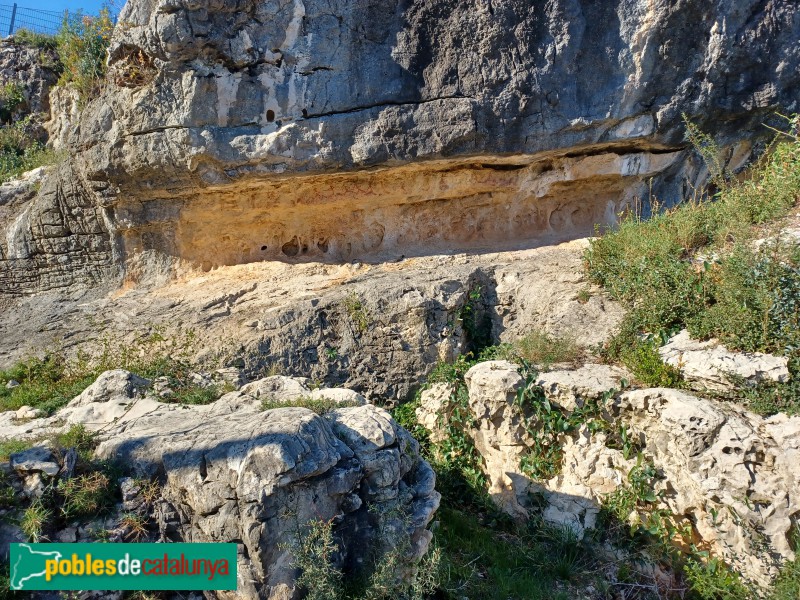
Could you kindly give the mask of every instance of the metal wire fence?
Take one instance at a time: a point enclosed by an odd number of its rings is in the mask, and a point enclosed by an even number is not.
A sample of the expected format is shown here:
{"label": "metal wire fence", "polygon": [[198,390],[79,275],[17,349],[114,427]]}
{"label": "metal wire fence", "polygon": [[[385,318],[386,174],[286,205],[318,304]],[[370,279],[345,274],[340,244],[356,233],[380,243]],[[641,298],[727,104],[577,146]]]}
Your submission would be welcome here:
{"label": "metal wire fence", "polygon": [[15,4],[0,4],[0,37],[11,35],[20,29],[24,29],[39,33],[54,35],[60,30],[65,20],[79,16],[79,13],[71,13],[67,11],[50,11],[30,8]]}

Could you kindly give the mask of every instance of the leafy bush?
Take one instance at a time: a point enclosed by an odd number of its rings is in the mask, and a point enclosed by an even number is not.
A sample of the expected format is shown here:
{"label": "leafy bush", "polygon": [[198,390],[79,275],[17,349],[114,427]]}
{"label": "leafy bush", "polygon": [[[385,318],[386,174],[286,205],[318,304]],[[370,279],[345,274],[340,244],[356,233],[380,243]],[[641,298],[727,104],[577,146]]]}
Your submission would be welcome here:
{"label": "leafy bush", "polygon": [[[769,159],[755,169],[751,179],[743,183],[733,183],[723,189],[713,201],[704,203],[690,202],[672,209],[658,212],[646,221],[632,214],[623,219],[617,230],[593,241],[585,256],[587,270],[593,281],[604,286],[613,297],[629,305],[632,310],[630,318],[638,330],[653,333],[682,326],[725,297],[736,292],[745,293],[746,279],[742,277],[742,261],[746,262],[745,249],[754,236],[753,226],[781,216],[792,208],[800,195],[800,142],[783,142],[776,145]],[[699,267],[689,259],[708,246],[711,253],[723,253],[732,242],[740,244],[723,270],[708,275],[711,265],[707,261]]]}
{"label": "leafy bush", "polygon": [[356,333],[365,333],[369,328],[372,319],[368,309],[358,295],[353,290],[342,300],[342,305]]}
{"label": "leafy bush", "polygon": [[22,85],[16,82],[8,82],[0,87],[0,122],[9,123],[15,110],[25,102],[24,89]]}
{"label": "leafy bush", "polygon": [[56,38],[57,50],[63,69],[59,84],[71,84],[78,90],[81,100],[85,102],[99,91],[106,73],[107,51],[114,26],[109,10],[104,7],[97,16],[80,15],[65,20]]}
{"label": "leafy bush", "polygon": [[382,553],[377,559],[368,578],[362,585],[355,581],[345,582],[343,573],[335,564],[334,559],[340,551],[334,538],[332,521],[312,520],[303,526],[292,543],[287,545],[293,556],[294,565],[301,571],[296,583],[306,593],[305,598],[312,600],[385,600],[393,599],[422,600],[433,592],[437,581],[439,553],[434,547],[423,560],[414,576],[403,580],[402,575],[408,575],[402,552],[410,547],[402,543],[397,547]]}
{"label": "leafy bush", "polygon": [[[789,213],[800,197],[800,141],[792,135],[777,142],[744,182],[728,181],[719,164],[709,167],[720,189],[710,202],[691,201],[667,210],[656,210],[648,221],[633,213],[625,216],[617,229],[593,241],[584,258],[590,279],[606,288],[610,295],[626,304],[629,311],[616,338],[604,349],[608,359],[624,361],[642,381],[650,385],[678,385],[677,373],[662,364],[653,346],[641,342],[642,333],[660,340],[686,326],[698,338],[718,337],[731,349],[771,352],[792,356],[800,350],[800,276],[797,249],[778,242],[755,247],[754,238],[766,235],[762,225]],[[794,387],[758,391],[765,399],[751,398],[752,406],[800,406]],[[715,152],[710,141],[690,126],[690,135],[709,162]],[[753,391],[742,391],[738,399],[743,400]],[[800,120],[795,116],[791,126],[796,129]],[[782,397],[770,400],[768,396],[777,394]]]}
{"label": "leafy bush", "polygon": [[800,557],[796,557],[795,560],[785,564],[779,575],[775,581],[771,590],[769,600],[797,600],[800,596]]}
{"label": "leafy bush", "polygon": [[632,345],[621,350],[619,358],[638,380],[649,387],[680,387],[682,380],[681,374],[679,370],[663,362],[658,352],[657,345],[651,340],[636,340]]}
{"label": "leafy bush", "polygon": [[756,597],[744,582],[739,574],[732,570],[722,561],[715,557],[711,557],[706,553],[700,552],[688,558],[684,571],[691,586],[692,591],[699,600],[750,600]]}

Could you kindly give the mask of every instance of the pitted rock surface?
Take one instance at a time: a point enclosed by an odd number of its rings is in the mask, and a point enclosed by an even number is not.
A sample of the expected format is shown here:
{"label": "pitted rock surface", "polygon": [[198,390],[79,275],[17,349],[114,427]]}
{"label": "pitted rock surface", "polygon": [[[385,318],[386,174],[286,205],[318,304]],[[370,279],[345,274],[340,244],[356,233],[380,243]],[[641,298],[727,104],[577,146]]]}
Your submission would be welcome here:
{"label": "pitted rock surface", "polygon": [[716,340],[700,341],[692,340],[688,331],[684,330],[669,339],[668,343],[658,350],[663,361],[679,370],[683,376],[695,389],[725,392],[733,390],[742,381],[749,386],[768,383],[783,383],[788,381],[790,377],[787,358],[756,352],[732,352]]}
{"label": "pitted rock surface", "polygon": [[[641,445],[643,459],[651,461],[659,475],[656,491],[660,493],[659,506],[693,526],[693,533],[715,552],[751,579],[765,586],[776,573],[773,556],[792,561],[795,555],[789,537],[800,513],[800,483],[795,472],[800,450],[800,418],[783,415],[764,418],[731,405],[704,399],[682,391],[665,388],[619,391],[616,378],[609,378],[606,384],[595,389],[593,393],[611,392],[600,413],[612,429],[624,425],[632,439]],[[477,425],[468,431],[483,458],[493,500],[514,518],[526,518],[531,512],[530,493],[541,493],[547,502],[542,514],[545,520],[574,528],[578,534],[593,526],[605,497],[626,484],[628,474],[637,463],[635,455],[626,459],[622,450],[607,447],[607,435],[584,427],[560,440],[563,453],[561,473],[548,481],[533,481],[522,471],[521,461],[536,434],[536,421],[526,422],[515,396],[524,382],[515,365],[497,360],[474,365],[465,378],[469,393],[469,405]],[[578,379],[578,371],[573,376],[559,375],[560,380]],[[437,395],[427,395],[422,400],[434,401]],[[764,542],[773,554],[763,552]]]}

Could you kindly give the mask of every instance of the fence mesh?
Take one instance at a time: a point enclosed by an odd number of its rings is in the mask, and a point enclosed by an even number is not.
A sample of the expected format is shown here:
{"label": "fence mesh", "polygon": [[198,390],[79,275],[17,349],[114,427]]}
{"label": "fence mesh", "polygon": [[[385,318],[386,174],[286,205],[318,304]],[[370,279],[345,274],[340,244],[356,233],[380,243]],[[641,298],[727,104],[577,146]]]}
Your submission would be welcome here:
{"label": "fence mesh", "polygon": [[57,34],[66,19],[73,19],[81,16],[80,13],[71,13],[67,11],[50,11],[30,8],[15,4],[0,4],[0,38],[10,35],[21,29],[26,29],[34,32],[52,35]]}

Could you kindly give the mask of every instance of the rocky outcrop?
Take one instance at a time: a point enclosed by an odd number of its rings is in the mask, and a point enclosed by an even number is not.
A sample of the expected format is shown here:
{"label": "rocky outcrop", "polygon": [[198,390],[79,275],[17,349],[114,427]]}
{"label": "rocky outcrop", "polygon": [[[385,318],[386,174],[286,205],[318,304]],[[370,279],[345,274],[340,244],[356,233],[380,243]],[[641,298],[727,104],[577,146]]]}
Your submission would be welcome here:
{"label": "rocky outcrop", "polygon": [[800,447],[800,418],[782,416],[765,419],[750,413],[671,389],[651,389],[625,392],[609,407],[613,417],[630,426],[659,470],[662,480],[659,485],[664,491],[663,501],[672,513],[688,519],[700,538],[712,545],[720,555],[751,576],[769,574],[776,556],[792,560],[794,554],[789,541],[800,511],[800,483],[797,478],[795,461]]}
{"label": "rocky outcrop", "polygon": [[669,339],[668,343],[659,349],[659,354],[665,363],[679,370],[684,379],[695,389],[723,392],[731,391],[742,382],[751,386],[767,383],[783,383],[789,380],[788,359],[763,353],[753,353],[731,352],[716,340],[710,340],[703,342],[691,339],[689,332],[684,330]]}
{"label": "rocky outcrop", "polygon": [[[396,4],[305,1],[173,4],[165,0],[139,0],[127,3],[111,45],[108,89],[87,107],[71,144],[78,156],[71,172],[60,174],[60,186],[81,186],[104,216],[104,231],[119,254],[107,255],[119,273],[150,252],[158,254],[162,270],[178,263],[204,269],[263,260],[342,262],[359,259],[536,245],[590,234],[596,224],[612,224],[621,208],[654,195],[667,204],[682,198],[684,182],[703,180],[703,170],[686,149],[680,115],[683,111],[721,142],[732,170],[744,163],[762,133],[765,115],[778,108],[788,113],[797,109],[797,6],[775,1],[586,3],[561,0],[538,12],[521,0],[474,6],[449,0]],[[45,276],[27,285],[4,286],[5,293],[23,294],[55,287]],[[70,257],[72,272],[89,272],[77,279],[94,280],[93,263]],[[28,269],[7,251],[0,269],[14,271]]]}
{"label": "rocky outcrop", "polygon": [[584,406],[587,400],[597,400],[604,394],[613,390],[621,390],[631,382],[631,375],[624,369],[612,366],[599,364],[587,364],[575,369],[560,369],[539,373],[536,379],[535,384],[543,389],[545,396],[552,402],[569,413]]}
{"label": "rocky outcrop", "polygon": [[7,99],[3,99],[1,109],[7,109],[6,122],[18,120],[31,113],[41,121],[46,120],[50,113],[49,93],[58,81],[57,57],[54,51],[25,45],[15,41],[13,37],[0,41],[0,86],[10,86],[17,89],[20,94],[19,102],[14,102],[13,107],[5,106]]}
{"label": "rocky outcrop", "polygon": [[[159,478],[164,485],[154,510],[162,540],[201,542],[235,542],[239,544],[238,590],[230,598],[299,598],[292,552],[309,522],[331,522],[338,550],[334,565],[351,575],[362,574],[374,566],[375,557],[391,551],[399,554],[399,567],[409,570],[425,553],[432,535],[426,528],[439,504],[433,469],[420,457],[418,443],[383,410],[372,405],[337,408],[322,416],[304,408],[288,406],[308,393],[305,383],[278,376],[255,382],[204,407],[161,403],[148,393],[149,382],[124,371],[107,372],[56,416],[12,426],[13,413],[2,413],[3,434],[30,438],[76,422],[99,434],[98,458],[117,459],[138,474]],[[26,478],[57,475],[61,469],[47,448],[37,448],[12,457],[11,467]],[[130,480],[124,482],[123,500],[133,506],[137,497]],[[269,397],[283,401],[288,407],[262,411],[261,402]]]}
{"label": "rocky outcrop", "polygon": [[57,86],[52,88],[49,95],[50,117],[43,125],[48,135],[48,143],[55,151],[67,151],[69,146],[69,137],[77,127],[80,119],[80,95],[77,90],[69,86]]}
{"label": "rocky outcrop", "polygon": [[[439,360],[451,360],[475,347],[476,342],[510,342],[536,329],[557,336],[570,336],[583,345],[598,345],[610,338],[623,316],[623,307],[589,285],[581,263],[586,240],[519,252],[411,258],[386,264],[309,265],[259,264],[220,269],[198,277],[188,275],[153,288],[132,285],[110,295],[83,293],[67,299],[57,292],[14,300],[0,315],[0,365],[10,363],[59,339],[71,351],[97,352],[97,327],[111,339],[132,341],[153,325],[165,336],[182,339],[180,331],[191,329],[198,332],[197,359],[211,362],[217,355],[243,361],[247,374],[254,379],[267,370],[348,387],[375,401],[404,400],[412,396],[422,379]],[[579,298],[582,291],[593,290],[588,301]]]}
{"label": "rocky outcrop", "polygon": [[[796,476],[796,463],[800,450],[800,418],[781,415],[766,419],[732,406],[706,400],[681,391],[662,388],[620,392],[618,373],[609,373],[609,367],[591,364],[571,373],[543,374],[561,385],[544,385],[541,393],[553,404],[563,403],[565,381],[583,397],[601,400],[590,419],[604,419],[608,427],[589,427],[589,422],[557,440],[561,447],[560,474],[547,481],[534,481],[526,474],[523,463],[537,434],[537,420],[527,417],[525,404],[518,401],[521,388],[540,383],[526,382],[515,365],[498,360],[475,365],[464,378],[469,392],[469,408],[477,425],[468,431],[483,459],[493,500],[513,517],[523,519],[532,514],[531,494],[541,495],[547,501],[542,513],[544,520],[573,527],[579,533],[594,526],[601,506],[614,492],[629,486],[628,475],[642,460],[653,465],[656,474],[651,488],[657,507],[666,510],[677,523],[689,524],[695,542],[700,541],[752,579],[766,586],[780,561],[795,558],[789,539],[800,513],[800,485]],[[624,426],[629,450],[612,442],[612,433]],[[419,413],[426,414],[428,404],[438,393],[423,394]],[[445,403],[439,402],[435,408],[443,415]],[[580,407],[571,394],[569,404]]]}

